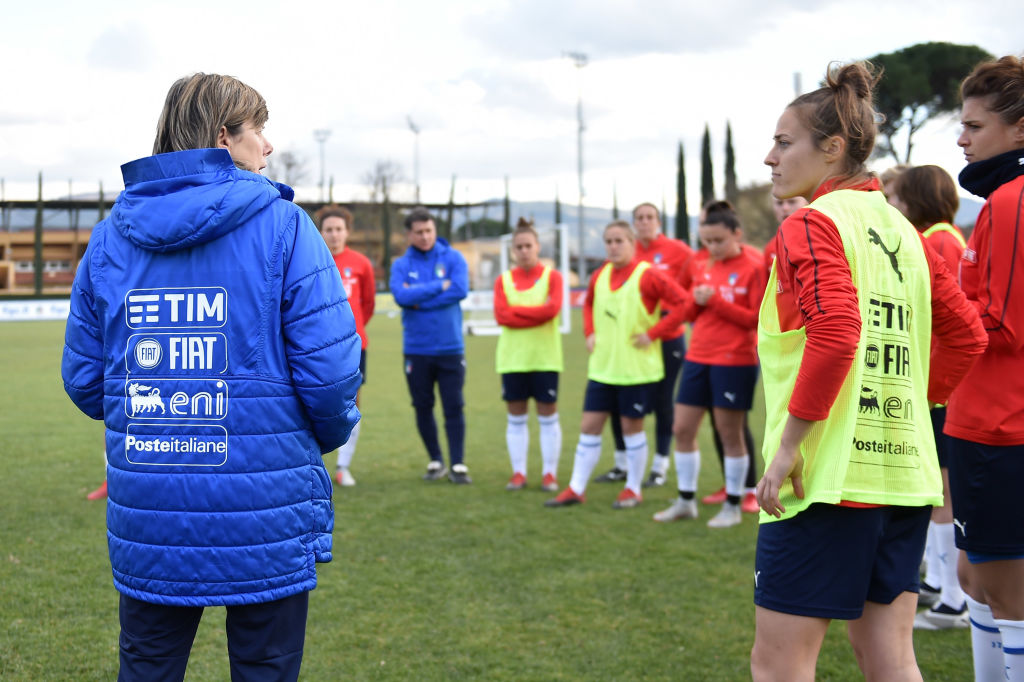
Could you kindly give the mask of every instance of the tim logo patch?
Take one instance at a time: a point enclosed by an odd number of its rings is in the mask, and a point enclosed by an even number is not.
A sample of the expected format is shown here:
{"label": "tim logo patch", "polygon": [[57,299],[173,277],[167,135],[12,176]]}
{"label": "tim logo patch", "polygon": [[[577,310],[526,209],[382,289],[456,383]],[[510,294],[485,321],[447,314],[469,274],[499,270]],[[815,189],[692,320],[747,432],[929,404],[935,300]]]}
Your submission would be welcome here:
{"label": "tim logo patch", "polygon": [[170,287],[155,289],[132,289],[125,294],[125,310],[127,327],[134,329],[157,328],[216,328],[223,327],[226,321],[227,309],[227,291],[220,287]]}

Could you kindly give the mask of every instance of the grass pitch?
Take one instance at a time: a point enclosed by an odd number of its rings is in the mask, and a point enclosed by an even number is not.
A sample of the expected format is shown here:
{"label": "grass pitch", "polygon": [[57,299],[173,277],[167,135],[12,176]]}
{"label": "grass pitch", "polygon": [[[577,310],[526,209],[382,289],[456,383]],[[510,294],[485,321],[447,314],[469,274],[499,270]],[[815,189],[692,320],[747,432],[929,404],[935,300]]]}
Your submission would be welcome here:
{"label": "grass pitch", "polygon": [[[715,510],[703,508],[701,521],[655,524],[649,516],[672,500],[674,485],[648,492],[643,505],[633,510],[611,510],[619,486],[593,484],[583,507],[544,509],[534,418],[531,423],[530,487],[520,492],[503,491],[510,473],[504,440],[505,418],[493,365],[495,337],[467,338],[466,460],[475,484],[466,487],[420,481],[427,460],[417,435],[403,377],[399,320],[377,315],[370,326],[368,382],[361,397],[365,423],[352,469],[359,485],[335,491],[334,562],[320,566],[319,587],[312,593],[302,678],[312,680],[747,680],[753,635],[752,579],[756,522],[750,515],[736,528],[712,531],[703,523]],[[117,676],[117,601],[106,553],[103,502],[86,502],[84,495],[102,480],[102,425],[81,415],[63,393],[59,372],[64,323],[0,323],[0,482],[0,678],[14,680],[111,680]],[[963,680],[972,677],[969,634],[963,630],[914,633],[918,659],[926,680]],[[568,482],[579,421],[587,357],[579,332],[566,338],[560,404],[564,437],[560,482]],[[189,663],[188,680],[228,680],[222,608],[205,613]],[[861,678],[841,623],[833,623],[818,664],[819,680],[848,680]],[[700,495],[718,488],[722,481],[705,429]],[[763,410],[759,403],[750,422],[759,437]],[[598,472],[612,465],[609,436]],[[324,458],[333,473],[335,455]]]}

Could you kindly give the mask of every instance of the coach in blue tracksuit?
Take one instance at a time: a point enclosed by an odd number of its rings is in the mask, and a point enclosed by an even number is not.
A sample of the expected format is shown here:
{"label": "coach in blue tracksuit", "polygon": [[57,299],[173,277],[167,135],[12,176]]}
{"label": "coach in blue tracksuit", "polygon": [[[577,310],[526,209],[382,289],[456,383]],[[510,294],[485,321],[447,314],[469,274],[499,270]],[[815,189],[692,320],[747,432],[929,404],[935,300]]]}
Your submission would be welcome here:
{"label": "coach in blue tracksuit", "polygon": [[176,82],[168,93],[152,156],[123,165],[124,187],[108,218],[95,227],[74,281],[62,366],[65,391],[86,415],[105,421],[108,483],[107,536],[115,587],[120,593],[120,680],[182,680],[204,606],[224,606],[232,680],[296,680],[302,657],[309,591],[316,586],[316,563],[331,560],[333,518],[330,477],[320,456],[345,442],[359,415],[354,402],[360,383],[360,342],[337,268],[310,218],[291,201],[292,191],[259,175],[272,148],[261,132],[268,115],[264,99],[252,88],[230,77],[199,73]]}
{"label": "coach in blue tracksuit", "polygon": [[[433,218],[427,209],[420,207],[412,210],[404,220],[409,246],[406,252],[392,264],[390,288],[397,304],[402,308],[404,369],[416,416],[416,424],[430,459],[424,480],[439,480],[447,474],[450,481],[462,484],[472,483],[463,460],[465,429],[462,392],[465,378],[464,346],[460,302],[468,293],[467,264],[462,255],[437,236]],[[435,382],[440,393],[449,448],[450,472],[444,466],[433,412]]]}

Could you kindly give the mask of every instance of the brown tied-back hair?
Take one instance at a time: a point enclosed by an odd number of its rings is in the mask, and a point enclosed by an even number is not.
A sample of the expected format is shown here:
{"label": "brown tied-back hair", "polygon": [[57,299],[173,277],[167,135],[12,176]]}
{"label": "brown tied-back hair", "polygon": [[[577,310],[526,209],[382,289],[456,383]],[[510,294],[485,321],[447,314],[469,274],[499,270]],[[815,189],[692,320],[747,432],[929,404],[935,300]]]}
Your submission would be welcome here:
{"label": "brown tied-back hair", "polygon": [[923,230],[937,223],[943,222],[952,224],[959,206],[959,199],[956,186],[953,180],[945,170],[935,165],[923,165],[906,169],[899,177],[897,195],[906,206],[905,217],[919,230]]}
{"label": "brown tied-back hair", "polygon": [[963,100],[971,97],[990,98],[986,108],[999,115],[1003,122],[1008,125],[1015,125],[1024,115],[1024,60],[1015,56],[1009,55],[994,61],[982,62],[968,75],[961,85],[960,93]]}
{"label": "brown tied-back hair", "polygon": [[825,140],[835,135],[846,141],[843,176],[850,178],[868,174],[865,165],[873,150],[877,131],[879,114],[874,109],[872,91],[880,76],[869,62],[856,62],[846,65],[831,64],[827,73],[825,86],[812,92],[801,95],[790,103],[803,123],[811,132],[817,146],[821,148]]}
{"label": "brown tied-back hair", "polygon": [[701,224],[706,225],[722,224],[731,231],[735,232],[742,227],[736,210],[730,202],[726,200],[711,200],[703,207]]}
{"label": "brown tied-back hair", "polygon": [[513,231],[513,240],[516,235],[527,233],[525,234],[531,234],[539,243],[539,237],[534,225],[534,221],[521,216],[517,222],[516,226]]}
{"label": "brown tied-back hair", "polygon": [[231,135],[238,135],[247,121],[260,130],[269,118],[265,100],[255,89],[230,76],[214,74],[197,73],[180,79],[173,84],[168,92],[158,123],[152,154],[216,147],[219,131],[224,126]]}

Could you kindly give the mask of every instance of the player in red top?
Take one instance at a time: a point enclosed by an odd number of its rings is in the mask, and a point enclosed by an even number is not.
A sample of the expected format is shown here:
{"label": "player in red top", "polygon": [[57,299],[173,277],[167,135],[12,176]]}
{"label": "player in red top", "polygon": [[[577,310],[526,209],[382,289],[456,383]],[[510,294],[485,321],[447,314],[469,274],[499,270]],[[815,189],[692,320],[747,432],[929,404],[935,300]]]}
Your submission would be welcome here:
{"label": "player in red top", "polygon": [[953,437],[950,478],[957,546],[965,552],[960,565],[961,584],[968,597],[976,679],[1024,680],[1024,508],[1019,499],[1024,480],[1024,213],[1024,61],[1008,56],[977,66],[961,85],[963,131],[958,140],[968,163],[958,176],[961,187],[986,199],[960,262],[960,282],[972,306],[980,315],[989,339],[987,350],[953,394],[948,403],[945,433]]}
{"label": "player in red top", "polygon": [[[528,402],[532,396],[536,405],[542,463],[542,490],[552,492],[558,491],[557,470],[561,452],[562,434],[557,408],[557,396],[560,370],[563,365],[560,345],[558,358],[549,358],[546,366],[517,367],[511,370],[502,370],[500,356],[497,361],[502,378],[502,396],[507,405],[506,442],[514,474],[506,486],[506,490],[520,490],[526,486],[527,458],[530,437],[528,423]],[[536,329],[557,318],[561,311],[563,300],[563,278],[556,269],[550,268],[547,285],[547,299],[540,305],[509,305],[503,277],[499,276],[494,283],[494,317],[499,324],[510,329]],[[516,292],[526,291],[538,286],[548,268],[540,260],[540,242],[532,221],[520,218],[513,234],[512,245],[515,265],[510,271]],[[499,342],[499,356],[503,350]]]}
{"label": "player in red top", "polygon": [[708,522],[710,527],[723,528],[738,524],[741,516],[740,501],[748,468],[748,454],[743,432],[745,414],[751,407],[758,374],[756,335],[757,315],[764,289],[764,274],[760,258],[751,258],[743,249],[739,219],[728,201],[708,204],[698,231],[705,249],[694,258],[687,278],[691,283],[695,304],[687,314],[694,323],[675,407],[674,428],[679,498],[668,508],[654,515],[657,522],[697,517],[695,494],[700,465],[697,433],[706,410],[713,410],[715,427],[723,445],[727,497],[720,512]]}
{"label": "player in red top", "polygon": [[[628,457],[625,487],[612,506],[617,509],[634,508],[642,501],[641,486],[647,458],[647,441],[643,426],[644,415],[650,411],[651,389],[657,383],[638,383],[624,376],[614,381],[589,379],[586,389],[580,431],[570,483],[559,495],[545,502],[546,507],[559,507],[582,503],[587,484],[601,454],[601,432],[613,409],[620,415]],[[588,352],[592,353],[587,374],[595,372],[595,361],[610,344],[623,342],[623,336],[605,331],[609,338],[597,338],[594,316],[595,305],[603,305],[610,292],[616,292],[629,283],[640,262],[635,259],[634,237],[630,224],[624,221],[614,221],[604,228],[604,241],[608,260],[591,276],[583,310],[583,323]],[[675,332],[682,322],[690,297],[678,285],[654,268],[646,268],[636,282],[640,300],[636,302],[650,315],[660,305],[669,310],[669,314],[647,329],[626,329],[630,345],[641,352],[653,342]],[[607,269],[608,286],[601,290],[595,285]],[[618,367],[603,367],[602,370],[626,372]],[[607,307],[604,314],[616,319]]]}
{"label": "player in red top", "polygon": [[[747,475],[744,481],[744,493],[740,505],[742,512],[755,514],[760,511],[754,492],[757,480],[757,450],[752,433],[749,427],[749,412],[745,412],[743,423],[743,438],[748,457]],[[724,448],[714,420],[714,411],[709,409],[708,414],[716,453],[724,479],[725,475],[725,461]],[[728,499],[724,484],[718,490],[701,498],[701,503],[705,505],[721,505]],[[745,255],[759,265],[764,262],[765,255],[755,247],[743,241],[741,247]],[[681,285],[688,290],[695,286],[691,273],[692,268],[684,268],[680,281]],[[701,210],[698,222],[703,223],[708,207],[721,203],[712,199]],[[709,257],[706,248],[702,247],[697,252],[696,257],[706,261]],[[764,267],[764,278],[766,282],[771,263],[770,259]],[[724,204],[734,210],[726,200]],[[787,204],[796,203],[787,200]]]}
{"label": "player in red top", "polygon": [[[367,257],[347,247],[347,241],[351,233],[353,216],[345,207],[330,205],[321,209],[317,214],[321,233],[337,265],[355,319],[357,331],[362,341],[360,367],[364,384],[366,379],[366,351],[368,343],[365,327],[371,320],[374,312],[376,288],[373,266]],[[349,469],[359,436],[361,421],[353,427],[349,440],[339,448],[335,481],[341,486],[347,487],[356,485]],[[359,394],[355,400],[359,405]]]}
{"label": "player in red top", "polygon": [[[673,412],[672,406],[675,387],[685,355],[685,326],[681,325],[662,339],[662,354],[665,370],[665,377],[655,388],[652,398],[655,421],[656,447],[648,478],[643,483],[643,487],[662,486],[669,467],[669,449],[671,445]],[[693,256],[693,250],[682,241],[670,238],[661,233],[661,222],[658,209],[652,203],[641,203],[633,209],[633,227],[636,237],[634,258],[648,263],[677,283]],[[594,480],[600,482],[622,481],[626,475],[626,455],[621,426],[617,416],[613,414],[610,423],[615,443],[615,467]]]}

